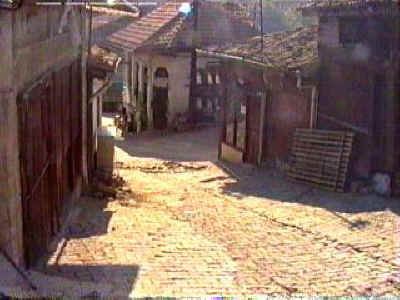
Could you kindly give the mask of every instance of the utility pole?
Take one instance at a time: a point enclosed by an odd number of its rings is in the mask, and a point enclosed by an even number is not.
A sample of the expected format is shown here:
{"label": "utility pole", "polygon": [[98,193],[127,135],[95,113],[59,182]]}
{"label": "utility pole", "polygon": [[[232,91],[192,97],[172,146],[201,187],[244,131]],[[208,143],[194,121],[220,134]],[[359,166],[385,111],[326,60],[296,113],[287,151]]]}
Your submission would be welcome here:
{"label": "utility pole", "polygon": [[197,53],[196,53],[198,37],[198,0],[193,0],[193,30],[191,50],[191,61],[190,80],[189,103],[189,117],[191,122],[195,122],[195,90],[196,86],[197,66]]}
{"label": "utility pole", "polygon": [[264,37],[263,30],[263,0],[259,0],[260,2],[260,22],[261,40],[260,38],[261,42],[261,52],[263,52],[263,45],[264,47],[263,42]]}

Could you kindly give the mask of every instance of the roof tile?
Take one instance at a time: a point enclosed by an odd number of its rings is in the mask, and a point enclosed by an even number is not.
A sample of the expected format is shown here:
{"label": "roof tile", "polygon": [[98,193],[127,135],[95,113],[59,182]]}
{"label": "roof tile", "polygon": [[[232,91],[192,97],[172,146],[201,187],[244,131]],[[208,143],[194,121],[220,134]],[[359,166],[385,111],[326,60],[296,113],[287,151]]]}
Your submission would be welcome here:
{"label": "roof tile", "polygon": [[259,36],[252,38],[243,43],[229,44],[219,47],[208,47],[205,51],[212,53],[219,53],[225,55],[236,56],[262,63],[268,66],[277,68],[292,69],[300,68],[302,66],[314,63],[318,58],[317,41],[318,27],[314,25],[313,26],[301,27],[294,30],[269,34],[263,36],[263,49],[261,49],[261,37]]}

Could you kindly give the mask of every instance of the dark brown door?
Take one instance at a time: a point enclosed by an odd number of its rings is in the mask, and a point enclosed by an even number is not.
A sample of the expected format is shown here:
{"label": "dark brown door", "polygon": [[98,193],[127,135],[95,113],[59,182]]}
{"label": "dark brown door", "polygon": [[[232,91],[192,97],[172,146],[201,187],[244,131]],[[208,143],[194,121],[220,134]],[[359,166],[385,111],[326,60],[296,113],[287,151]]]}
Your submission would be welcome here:
{"label": "dark brown door", "polygon": [[246,142],[245,161],[252,164],[258,164],[259,143],[260,129],[261,121],[260,123],[261,113],[261,98],[256,96],[251,95],[247,97],[246,114],[247,125],[246,130],[247,134],[246,135]]}
{"label": "dark brown door", "polygon": [[162,87],[154,87],[153,98],[153,118],[154,128],[157,129],[163,129],[167,128],[167,121],[168,99],[168,88]]}
{"label": "dark brown door", "polygon": [[52,74],[40,84],[32,88],[25,94],[18,97],[19,134],[20,138],[20,159],[22,195],[23,225],[23,232],[25,259],[28,268],[47,251],[47,247],[52,237],[60,229],[60,220],[61,208],[74,186],[74,179],[79,178],[81,171],[81,103],[81,86],[77,78],[80,78],[80,64],[78,59],[74,64]]}

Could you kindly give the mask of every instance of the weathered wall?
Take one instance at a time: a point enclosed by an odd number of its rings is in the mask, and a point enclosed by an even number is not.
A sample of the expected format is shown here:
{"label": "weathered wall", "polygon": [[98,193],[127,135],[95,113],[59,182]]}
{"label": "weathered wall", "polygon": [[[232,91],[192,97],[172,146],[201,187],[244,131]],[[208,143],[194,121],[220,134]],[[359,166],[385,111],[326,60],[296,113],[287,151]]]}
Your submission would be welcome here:
{"label": "weathered wall", "polygon": [[0,247],[19,264],[23,263],[22,239],[21,200],[21,193],[18,151],[18,127],[16,97],[16,91],[11,89],[14,81],[13,70],[14,54],[12,44],[12,13],[4,10],[0,10],[0,79],[1,77],[0,86]]}
{"label": "weathered wall", "polygon": [[[63,33],[59,33],[61,17],[65,8],[61,6],[39,7],[28,5],[22,7],[15,12],[15,21],[13,29],[14,40],[15,66],[15,82],[19,90],[23,88],[52,68],[56,68],[72,62],[80,53],[79,45],[73,43],[73,33],[72,18],[69,17],[65,27],[63,29]],[[80,14],[77,8],[75,21],[78,23],[78,30],[80,27]]]}
{"label": "weathered wall", "polygon": [[358,69],[351,65],[335,64],[331,62],[324,62],[323,72],[321,75],[319,105],[319,111],[317,127],[322,129],[352,131],[356,132],[354,148],[353,149],[353,164],[355,176],[367,176],[372,169],[371,160],[372,152],[374,147],[373,132],[373,125],[374,97],[371,74],[362,69]]}
{"label": "weathered wall", "polygon": [[287,163],[291,148],[293,134],[296,128],[309,128],[311,115],[311,89],[303,89],[299,90],[296,85],[297,81],[293,75],[289,77],[281,78],[281,74],[277,72],[272,72],[267,76],[268,80],[269,91],[267,99],[266,116],[266,120],[264,130],[264,151],[263,156],[264,160],[276,163],[277,161]]}
{"label": "weathered wall", "polygon": [[[58,34],[60,19],[64,8],[59,6],[45,7],[31,5],[24,5],[15,11],[0,10],[0,76],[1,80],[0,85],[0,222],[0,247],[5,250],[17,264],[23,265],[22,218],[19,149],[18,123],[17,104],[17,95],[27,88],[47,72],[53,69],[69,63],[76,59],[80,53],[79,45],[75,42],[72,27],[66,25],[64,34]],[[76,27],[79,33],[81,18],[78,9],[76,9]],[[11,86],[15,89],[11,92],[7,92]],[[71,24],[70,17],[67,24]]]}
{"label": "weathered wall", "polygon": [[[310,124],[312,95],[311,88],[298,89],[296,77],[292,74],[281,77],[282,73],[271,70],[261,70],[251,66],[240,63],[226,63],[221,70],[224,80],[224,84],[229,90],[230,82],[238,79],[244,83],[239,92],[234,90],[229,92],[227,101],[232,102],[234,95],[244,94],[238,97],[247,99],[246,144],[244,159],[256,162],[260,159],[266,162],[274,164],[279,163],[287,163],[291,149],[293,134],[296,128],[309,128]],[[266,97],[266,103],[262,105],[262,97]],[[260,148],[260,140],[262,144]],[[265,107],[262,112],[262,107]]]}
{"label": "weathered wall", "polygon": [[392,38],[396,35],[381,29],[387,25],[380,20],[365,17],[365,25],[367,34],[364,38],[363,43],[348,47],[344,47],[340,42],[340,36],[338,18],[334,17],[320,18],[319,50],[321,62],[319,90],[320,90],[319,103],[318,127],[322,129],[344,130],[356,132],[353,158],[352,175],[365,177],[375,170],[390,170],[393,163],[386,157],[392,157],[393,145],[391,146],[388,128],[393,126],[393,112],[390,108],[394,102],[395,97],[388,94],[394,78],[390,78],[392,62],[381,45],[387,45],[385,39]]}

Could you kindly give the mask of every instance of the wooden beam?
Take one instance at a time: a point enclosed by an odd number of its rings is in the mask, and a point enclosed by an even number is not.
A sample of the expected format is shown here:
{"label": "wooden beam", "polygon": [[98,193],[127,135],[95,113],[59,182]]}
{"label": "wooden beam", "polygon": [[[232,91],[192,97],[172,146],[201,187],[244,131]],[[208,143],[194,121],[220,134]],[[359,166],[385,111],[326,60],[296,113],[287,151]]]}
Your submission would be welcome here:
{"label": "wooden beam", "polygon": [[326,115],[321,113],[318,113],[318,117],[322,117],[323,118],[339,125],[346,128],[351,129],[356,132],[360,133],[370,136],[373,134],[368,129],[353,125],[353,124],[340,120],[337,119],[331,116]]}
{"label": "wooden beam", "polygon": [[265,116],[266,102],[267,101],[266,97],[267,97],[265,93],[262,93],[261,97],[261,101],[260,110],[261,108],[260,115],[260,119],[259,138],[259,145],[257,161],[258,165],[261,166],[263,153],[264,137]]}
{"label": "wooden beam", "polygon": [[154,75],[154,71],[151,65],[148,68],[148,72],[147,77],[148,75],[147,90],[147,127],[148,129],[152,129],[153,127],[153,112],[152,108],[153,96],[153,89]]}
{"label": "wooden beam", "polygon": [[138,75],[138,94],[136,110],[136,119],[137,129],[137,133],[138,135],[141,131],[141,113],[143,102],[143,90],[144,86],[143,75],[144,68],[143,67],[143,63],[141,62],[138,63],[139,68]]}

